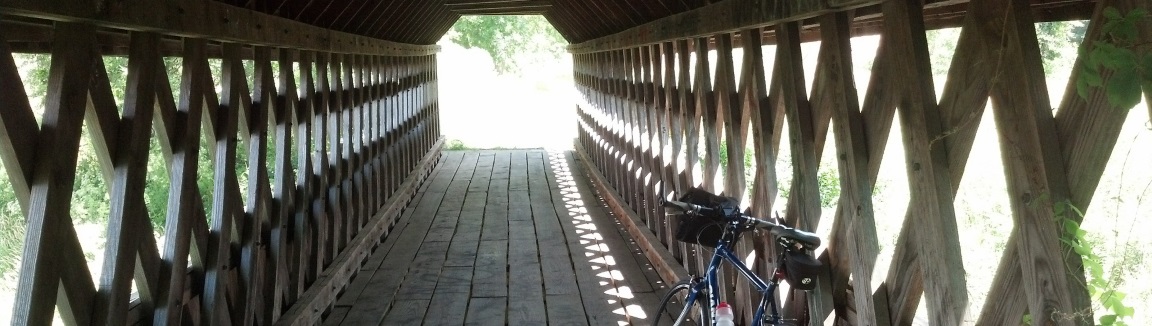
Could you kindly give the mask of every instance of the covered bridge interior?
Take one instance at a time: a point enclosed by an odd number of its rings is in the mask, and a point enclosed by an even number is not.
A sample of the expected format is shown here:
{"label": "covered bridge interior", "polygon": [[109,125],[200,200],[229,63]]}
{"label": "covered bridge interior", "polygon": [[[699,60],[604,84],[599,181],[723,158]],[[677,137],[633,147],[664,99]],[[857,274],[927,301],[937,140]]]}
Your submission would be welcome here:
{"label": "covered bridge interior", "polygon": [[[1034,22],[1089,20],[1084,46],[1116,40],[1108,13],[1152,9],[1146,0],[430,0],[6,0],[0,3],[0,157],[25,219],[26,232],[12,323],[44,326],[57,317],[66,324],[319,324],[376,246],[392,236],[395,223],[442,158],[436,43],[461,15],[543,15],[570,44],[579,137],[573,142],[582,170],[666,283],[702,273],[702,251],[673,239],[675,224],[653,200],[696,186],[743,199],[754,216],[769,216],[777,210],[791,226],[810,231],[831,223],[825,246],[816,252],[827,268],[814,292],[780,293],[791,298],[785,313],[809,324],[909,325],[923,294],[932,325],[962,325],[966,311],[979,311],[977,325],[1018,325],[1026,314],[1036,324],[1090,324],[1094,319],[1080,255],[1070,254],[1064,220],[1082,220],[1073,210],[1087,210],[1128,111],[1114,108],[1106,87],[1082,87],[1055,104],[1050,102]],[[969,306],[953,200],[973,146],[978,119],[990,102],[998,132],[1014,225],[984,307]],[[873,188],[892,125],[899,123],[911,196],[887,275],[873,275],[880,248],[874,223]],[[70,213],[80,148],[94,150],[109,193],[106,258],[99,273],[90,273]],[[940,98],[930,71],[926,30],[961,26],[960,38]],[[841,194],[834,214],[821,216],[816,169],[828,142],[835,143]],[[13,53],[50,53],[43,108],[31,105]],[[881,35],[867,86],[860,98],[853,77],[851,37]],[[149,144],[159,142],[171,186],[166,202],[145,202]],[[742,238],[739,255],[755,257],[754,269],[765,276],[773,265],[767,234]],[[784,140],[792,160],[790,200],[777,206],[776,158]],[[117,103],[101,56],[128,57],[123,103]],[[756,301],[748,284],[729,279],[730,301],[745,323]],[[154,239],[147,205],[167,206],[163,242]],[[1152,43],[1152,22],[1141,20],[1131,23],[1131,44]],[[815,81],[807,91],[803,61],[815,62]],[[819,55],[803,57],[800,45],[820,40]],[[750,167],[730,159],[722,169],[720,155],[753,158]],[[1071,91],[1085,78],[1078,68],[1065,83]],[[178,75],[170,75],[165,58],[181,57]],[[732,64],[736,48],[744,65]],[[1152,91],[1143,83],[1145,104]]]}

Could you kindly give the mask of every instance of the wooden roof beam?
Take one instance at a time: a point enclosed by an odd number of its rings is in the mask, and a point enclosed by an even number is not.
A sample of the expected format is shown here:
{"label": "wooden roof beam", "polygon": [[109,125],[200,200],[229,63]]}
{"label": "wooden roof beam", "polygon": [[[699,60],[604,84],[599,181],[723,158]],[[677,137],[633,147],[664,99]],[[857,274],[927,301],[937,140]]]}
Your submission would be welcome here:
{"label": "wooden roof beam", "polygon": [[481,11],[486,10],[491,11],[502,10],[506,11],[525,10],[535,11],[537,10],[546,11],[552,7],[551,1],[521,1],[519,2],[495,3],[467,4],[468,3],[451,4],[445,4],[446,8],[451,11],[456,12]]}
{"label": "wooden roof beam", "polygon": [[535,2],[548,3],[552,2],[548,0],[445,0],[444,5],[448,6],[471,5],[486,5],[507,4],[530,3]]}
{"label": "wooden roof beam", "polygon": [[793,4],[755,0],[729,0],[716,3],[663,18],[628,29],[619,33],[569,46],[569,51],[573,53],[586,53],[620,49],[652,44],[670,40],[704,36],[720,33],[731,33],[745,28],[769,26],[780,22],[800,20],[817,16],[824,13],[868,6],[884,2],[884,0],[870,0],[854,1],[844,6],[831,7],[825,0],[798,0]]}
{"label": "wooden roof beam", "polygon": [[547,10],[521,10],[514,9],[510,10],[484,10],[462,11],[454,11],[452,12],[461,15],[541,15],[549,11]]}
{"label": "wooden roof beam", "polygon": [[386,41],[375,38],[330,30],[259,12],[240,8],[213,1],[197,2],[193,4],[143,0],[125,0],[118,11],[99,10],[93,2],[77,2],[69,0],[12,0],[0,3],[0,11],[10,15],[68,22],[81,22],[92,25],[117,29],[155,32],[174,36],[202,38],[211,40],[329,52],[409,56],[434,54],[440,50],[436,45],[417,45]]}

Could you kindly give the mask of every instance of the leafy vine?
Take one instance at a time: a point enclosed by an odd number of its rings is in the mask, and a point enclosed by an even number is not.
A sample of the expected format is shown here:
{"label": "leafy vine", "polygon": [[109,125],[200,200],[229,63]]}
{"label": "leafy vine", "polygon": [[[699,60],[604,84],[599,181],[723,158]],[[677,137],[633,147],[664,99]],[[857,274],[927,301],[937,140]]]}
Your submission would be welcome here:
{"label": "leafy vine", "polygon": [[[1140,103],[1142,92],[1141,87],[1152,88],[1152,51],[1145,51],[1152,43],[1141,39],[1138,24],[1152,19],[1148,11],[1141,8],[1133,9],[1124,14],[1112,6],[1103,11],[1105,21],[1101,28],[1102,36],[1100,40],[1093,42],[1091,49],[1080,53],[1084,59],[1081,65],[1080,76],[1076,81],[1077,92],[1081,98],[1087,98],[1091,87],[1101,87],[1105,90],[1108,101],[1113,107],[1129,109]],[[1102,71],[1111,71],[1111,76],[1103,75]]]}

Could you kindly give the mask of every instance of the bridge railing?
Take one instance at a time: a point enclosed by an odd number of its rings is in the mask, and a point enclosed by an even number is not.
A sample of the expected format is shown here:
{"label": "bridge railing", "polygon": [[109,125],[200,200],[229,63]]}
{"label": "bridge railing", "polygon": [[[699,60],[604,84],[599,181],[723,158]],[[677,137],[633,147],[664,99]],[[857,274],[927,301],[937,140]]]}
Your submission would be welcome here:
{"label": "bridge railing", "polygon": [[[440,147],[435,46],[406,45],[343,34],[212,2],[189,2],[179,7],[163,1],[131,1],[118,8],[96,8],[94,2],[42,1],[0,5],[0,150],[5,170],[21,209],[25,230],[12,323],[46,326],[56,317],[67,324],[226,324],[317,323],[377,243],[383,238],[439,157]],[[103,263],[92,272],[83,250],[93,240],[77,233],[74,211],[78,173],[78,157],[88,155],[97,161],[107,200],[107,211],[91,212],[104,227]],[[44,80],[22,79],[14,58],[21,53],[49,53],[50,67]],[[108,80],[120,67],[104,65],[109,56],[127,57],[124,85]],[[24,83],[45,84],[44,107],[33,107]],[[157,199],[144,197],[161,184],[169,189]],[[150,155],[150,146],[160,146],[160,157]],[[160,211],[159,225],[149,217]]]}
{"label": "bridge railing", "polygon": [[[1104,88],[1088,88],[1083,98],[1070,90],[1058,107],[1050,104],[1034,23],[1055,11],[1029,8],[1029,1],[974,0],[961,7],[930,1],[860,1],[832,4],[822,1],[781,2],[729,0],[653,22],[610,36],[571,46],[578,91],[579,148],[609,202],[666,281],[673,282],[689,274],[702,275],[710,251],[674,241],[675,221],[665,216],[655,199],[695,186],[745,200],[753,215],[766,216],[780,210],[788,224],[812,232],[831,222],[825,247],[815,252],[828,268],[816,291],[787,293],[786,317],[799,319],[801,324],[822,325],[829,316],[838,323],[910,325],[923,294],[932,325],[959,325],[969,307],[954,201],[982,114],[991,98],[1015,226],[977,324],[1018,324],[1025,314],[1054,322],[1092,323],[1081,258],[1063,243],[1063,217],[1079,222],[1083,217],[1059,206],[1088,207],[1128,111],[1110,108]],[[899,235],[878,234],[873,207],[873,191],[893,123],[900,124],[910,199]],[[941,96],[937,100],[926,41],[926,28],[963,27]],[[1111,6],[1124,12],[1149,5],[1139,1],[1104,1],[1073,5],[1043,19],[1091,19],[1083,45],[1102,40],[1103,10]],[[839,196],[834,215],[821,214],[818,169],[830,131],[837,150],[834,157],[839,175]],[[854,77],[851,36],[880,34],[880,41],[863,98],[858,98]],[[746,236],[739,244],[738,257],[754,257],[753,269],[769,276],[772,243],[765,237]],[[747,322],[758,294],[731,274],[723,283],[738,314]],[[781,139],[788,141],[792,167],[787,205],[774,203],[780,190],[776,166]],[[880,237],[898,237],[887,275],[874,275]],[[803,60],[816,60],[812,91],[806,90]],[[817,56],[802,56],[801,42],[819,40],[820,48]],[[1152,41],[1152,26],[1139,24],[1139,39]],[[1068,79],[1068,89],[1075,90],[1079,70]],[[876,277],[884,280],[874,293],[872,283]]]}

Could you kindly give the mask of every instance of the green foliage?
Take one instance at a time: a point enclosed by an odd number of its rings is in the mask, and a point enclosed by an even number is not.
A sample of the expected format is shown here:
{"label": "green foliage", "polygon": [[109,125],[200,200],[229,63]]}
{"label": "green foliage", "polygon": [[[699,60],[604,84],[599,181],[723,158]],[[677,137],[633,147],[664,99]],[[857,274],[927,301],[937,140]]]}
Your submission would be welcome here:
{"label": "green foliage", "polygon": [[926,40],[927,40],[932,72],[934,76],[946,76],[956,48],[956,46],[960,33],[960,28],[948,28],[944,29],[936,29],[926,31]]}
{"label": "green foliage", "polygon": [[504,15],[496,16],[485,15],[481,16],[462,16],[447,34],[451,41],[468,48],[478,48],[486,50],[492,57],[499,73],[520,73],[519,64],[524,61],[536,60],[545,61],[556,61],[566,54],[564,47],[566,42],[547,20],[540,16],[514,16]]}
{"label": "green foliage", "polygon": [[[1094,42],[1091,48],[1082,54],[1085,59],[1080,68],[1080,77],[1076,81],[1077,93],[1083,98],[1087,98],[1089,90],[1094,87],[1102,87],[1111,105],[1118,108],[1129,109],[1140,103],[1142,93],[1140,88],[1147,87],[1152,88],[1152,54],[1145,50],[1152,44],[1146,43],[1138,43],[1137,24],[1152,19],[1148,12],[1139,8],[1123,13],[1113,7],[1104,9],[1105,23],[1101,28],[1102,40]],[[1111,72],[1111,76],[1104,76],[1103,72]]]}
{"label": "green foliage", "polygon": [[1100,305],[1107,313],[1099,317],[1098,325],[1107,326],[1126,326],[1125,318],[1134,316],[1135,309],[1124,304],[1123,300],[1126,294],[1117,290],[1116,286],[1119,282],[1106,274],[1103,260],[1096,252],[1097,245],[1088,239],[1089,233],[1080,227],[1080,224],[1071,218],[1067,218],[1068,214],[1075,214],[1083,218],[1083,212],[1069,202],[1057,203],[1053,208],[1054,214],[1059,217],[1064,230],[1061,241],[1076,254],[1081,256],[1084,268],[1087,274],[1087,282],[1086,286],[1093,301]]}
{"label": "green foliage", "polygon": [[1082,42],[1086,26],[1083,21],[1060,21],[1056,22],[1043,22],[1035,24],[1045,74],[1051,74],[1060,68],[1072,66],[1075,55],[1074,49]]}
{"label": "green foliage", "polygon": [[467,150],[468,148],[461,140],[457,139],[452,139],[447,141],[445,145],[445,150],[455,151],[462,150]]}
{"label": "green foliage", "polygon": [[817,178],[821,197],[821,207],[828,208],[834,207],[838,200],[840,195],[840,182],[837,169],[827,166],[823,166],[818,172]]}
{"label": "green foliage", "polygon": [[12,186],[8,179],[8,173],[0,173],[0,277],[16,268],[18,260],[22,253],[22,245],[26,230],[22,210],[19,203],[16,199],[16,195]]}

